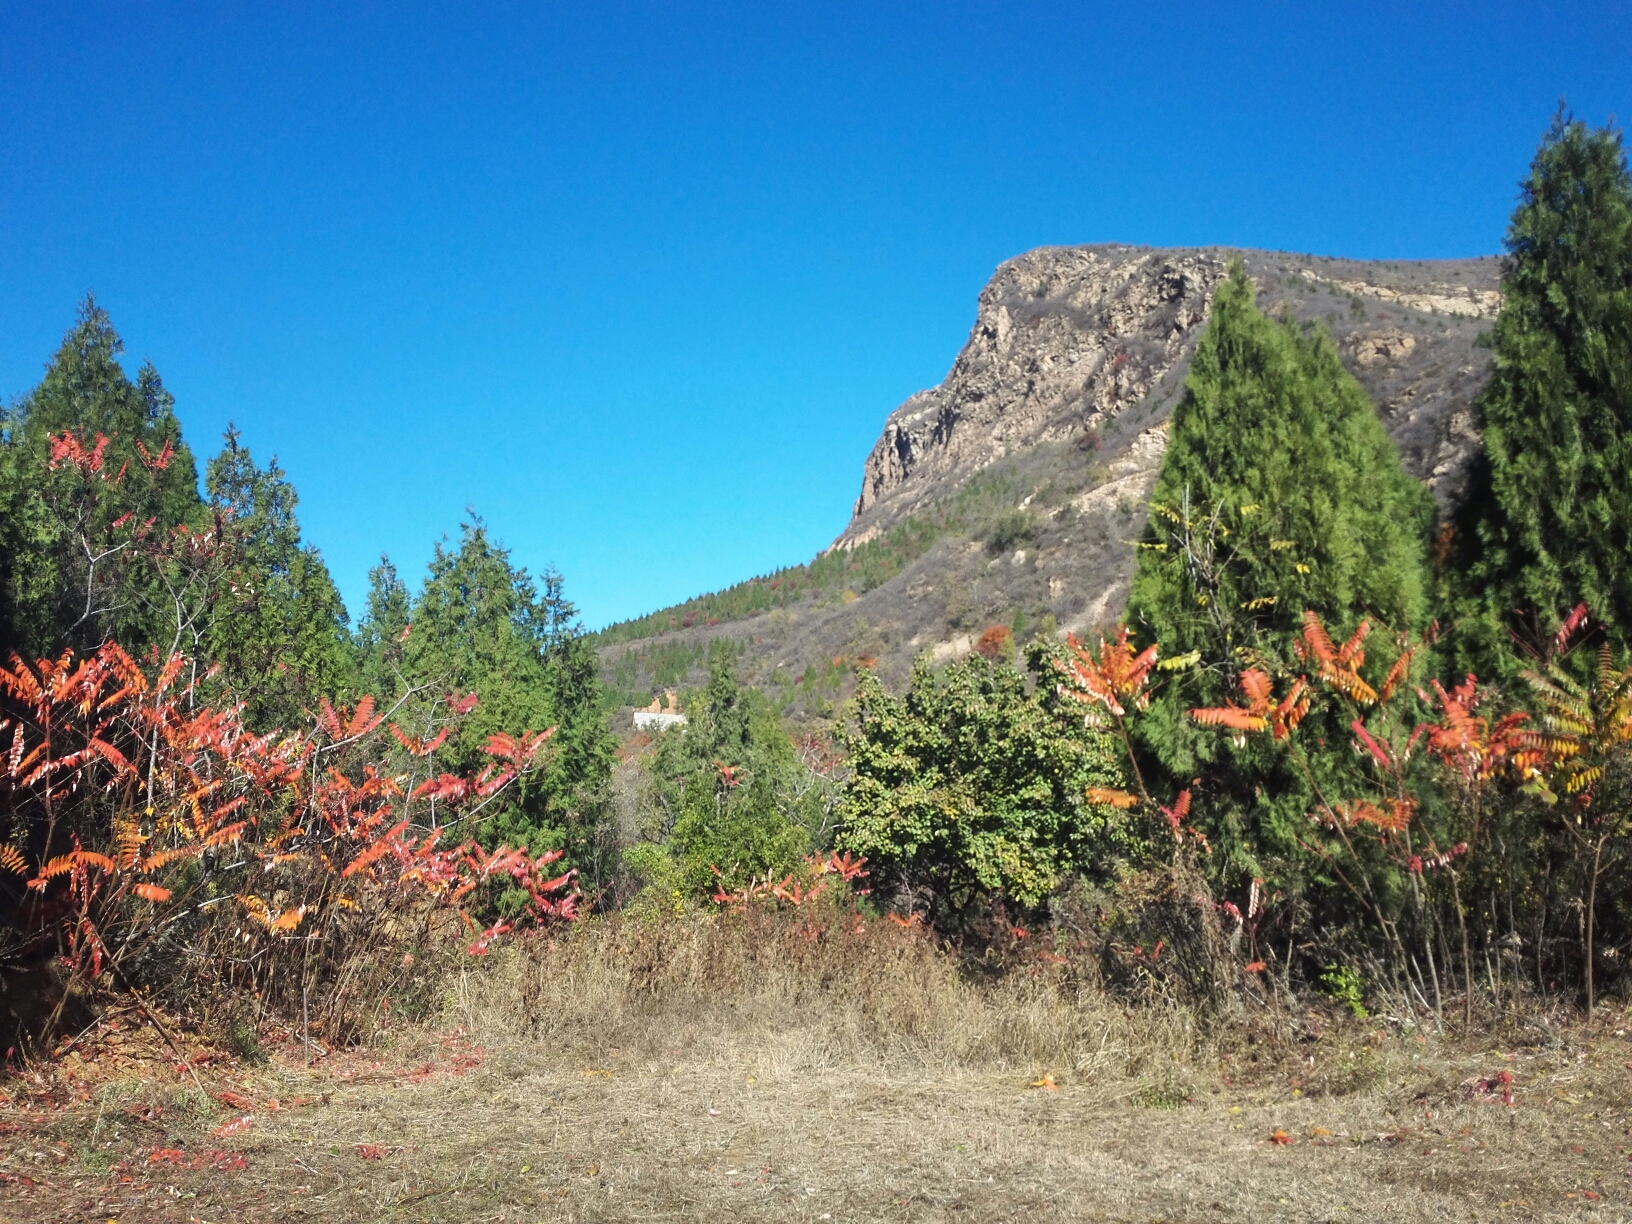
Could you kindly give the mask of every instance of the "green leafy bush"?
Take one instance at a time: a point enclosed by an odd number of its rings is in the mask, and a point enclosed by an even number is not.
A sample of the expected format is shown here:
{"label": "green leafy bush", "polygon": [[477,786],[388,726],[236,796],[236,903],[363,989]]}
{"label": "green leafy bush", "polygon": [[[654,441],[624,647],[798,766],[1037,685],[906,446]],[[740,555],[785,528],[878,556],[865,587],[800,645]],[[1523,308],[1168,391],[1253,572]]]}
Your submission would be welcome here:
{"label": "green leafy bush", "polygon": [[1355,1018],[1363,1020],[1368,1018],[1369,1014],[1364,1004],[1364,982],[1358,971],[1347,965],[1335,964],[1327,967],[1320,976],[1320,983],[1326,994],[1334,1000],[1346,1006]]}
{"label": "green leafy bush", "polygon": [[976,655],[950,666],[937,676],[921,658],[905,695],[893,698],[871,671],[861,675],[856,700],[857,724],[846,740],[853,771],[841,799],[838,844],[868,858],[876,889],[901,895],[913,909],[926,909],[942,928],[957,927],[995,896],[1025,908],[1038,907],[1069,873],[1108,880],[1137,841],[1120,811],[1088,801],[1087,790],[1122,785],[1116,746],[1102,733],[1087,728],[1079,708],[1061,708],[1052,694],[1057,680],[1047,650],[1039,645],[1029,655],[1038,690],[1028,694],[1025,675],[1014,667]]}
{"label": "green leafy bush", "polygon": [[1023,510],[1016,509],[1000,516],[988,531],[986,539],[988,551],[995,555],[1004,553],[1029,543],[1035,538],[1036,528],[1031,516]]}

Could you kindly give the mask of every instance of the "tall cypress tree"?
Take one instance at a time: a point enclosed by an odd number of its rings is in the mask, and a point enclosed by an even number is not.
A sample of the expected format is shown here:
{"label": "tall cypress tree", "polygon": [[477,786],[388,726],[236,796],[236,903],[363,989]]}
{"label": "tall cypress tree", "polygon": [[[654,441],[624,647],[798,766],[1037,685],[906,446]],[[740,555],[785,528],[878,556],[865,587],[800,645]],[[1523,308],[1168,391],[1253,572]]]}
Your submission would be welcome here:
{"label": "tall cypress tree", "polygon": [[1509,227],[1503,303],[1495,327],[1496,370],[1477,408],[1485,449],[1459,524],[1459,564],[1451,575],[1458,662],[1478,671],[1510,673],[1517,667],[1508,634],[1553,627],[1582,599],[1622,649],[1632,644],[1632,350],[1632,183],[1620,133],[1610,128],[1594,131],[1560,111],[1535,156]]}
{"label": "tall cypress tree", "polygon": [[1173,422],[1131,593],[1130,618],[1140,639],[1159,642],[1164,658],[1197,652],[1200,666],[1172,676],[1140,723],[1144,745],[1179,783],[1201,773],[1226,864],[1266,875],[1266,859],[1296,860],[1296,835],[1311,801],[1305,781],[1286,767],[1283,753],[1253,741],[1241,746],[1187,721],[1185,710],[1236,698],[1240,672],[1254,666],[1282,676],[1303,670],[1291,649],[1306,609],[1347,633],[1362,617],[1399,629],[1421,627],[1428,606],[1426,548],[1433,511],[1430,496],[1406,472],[1364,391],[1342,367],[1329,336],[1304,334],[1288,320],[1272,320],[1257,309],[1250,280],[1237,262],[1217,293]]}

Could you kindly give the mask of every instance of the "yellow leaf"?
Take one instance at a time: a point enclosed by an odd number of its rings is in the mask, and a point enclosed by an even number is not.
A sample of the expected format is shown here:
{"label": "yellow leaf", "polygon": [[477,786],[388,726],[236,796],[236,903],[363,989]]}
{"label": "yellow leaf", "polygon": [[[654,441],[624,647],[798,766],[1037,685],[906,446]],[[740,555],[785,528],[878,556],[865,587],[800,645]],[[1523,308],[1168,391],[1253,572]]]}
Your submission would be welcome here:
{"label": "yellow leaf", "polygon": [[1171,657],[1160,661],[1157,665],[1158,670],[1165,671],[1173,671],[1187,669],[1196,665],[1200,660],[1202,653],[1198,650],[1193,650],[1187,653]]}

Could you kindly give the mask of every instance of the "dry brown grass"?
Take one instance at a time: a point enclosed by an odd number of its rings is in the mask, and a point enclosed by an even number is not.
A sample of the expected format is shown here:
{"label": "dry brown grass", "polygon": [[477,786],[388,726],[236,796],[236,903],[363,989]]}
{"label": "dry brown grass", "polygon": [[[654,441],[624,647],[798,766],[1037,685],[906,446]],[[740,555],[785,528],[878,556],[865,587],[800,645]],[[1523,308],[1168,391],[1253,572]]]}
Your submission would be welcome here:
{"label": "dry brown grass", "polygon": [[[977,986],[914,934],[837,915],[751,916],[722,921],[590,922],[555,940],[519,945],[450,979],[438,1024],[400,1033],[390,1050],[323,1057],[308,1069],[293,1046],[258,1071],[223,1066],[211,1084],[255,1099],[254,1125],[228,1138],[210,1132],[233,1116],[165,1073],[95,1082],[76,1104],[13,1132],[0,1171],[46,1184],[7,1183],[0,1218],[102,1221],[504,1221],[739,1218],[777,1220],[1355,1220],[1626,1219],[1632,1044],[1602,1015],[1593,1038],[1546,1015],[1459,1040],[1305,1013],[1296,1020],[1247,1015],[1207,1030],[1183,1008],[1123,1005],[1035,963]],[[1463,1086],[1506,1070],[1515,1077],[1512,1109]]]}

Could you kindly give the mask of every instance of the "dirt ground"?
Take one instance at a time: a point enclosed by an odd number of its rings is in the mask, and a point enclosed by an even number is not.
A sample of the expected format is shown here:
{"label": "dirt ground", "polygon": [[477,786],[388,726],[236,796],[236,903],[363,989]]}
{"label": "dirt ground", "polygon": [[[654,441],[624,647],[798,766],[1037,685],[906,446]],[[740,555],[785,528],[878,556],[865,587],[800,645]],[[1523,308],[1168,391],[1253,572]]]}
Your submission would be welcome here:
{"label": "dirt ground", "polygon": [[1307,1017],[1285,1042],[1259,1038],[1245,1023],[1234,1036],[1198,1038],[1181,1016],[1152,1016],[1025,985],[998,996],[959,985],[927,959],[906,957],[867,994],[844,985],[731,970],[735,991],[718,987],[719,948],[690,948],[691,969],[656,984],[636,970],[612,982],[584,974],[601,950],[556,951],[542,961],[455,983],[436,1026],[404,1030],[382,1050],[312,1055],[289,1041],[249,1068],[180,1039],[198,1083],[137,1013],[115,1014],[58,1059],[0,1083],[0,1220],[83,1222],[778,1220],[782,1221],[1632,1220],[1632,1017],[1600,1012],[1592,1031],[1542,1015],[1458,1037],[1389,1022]]}

